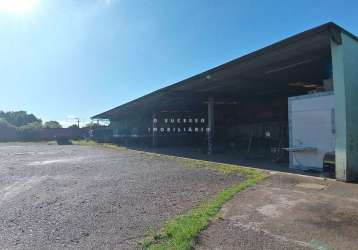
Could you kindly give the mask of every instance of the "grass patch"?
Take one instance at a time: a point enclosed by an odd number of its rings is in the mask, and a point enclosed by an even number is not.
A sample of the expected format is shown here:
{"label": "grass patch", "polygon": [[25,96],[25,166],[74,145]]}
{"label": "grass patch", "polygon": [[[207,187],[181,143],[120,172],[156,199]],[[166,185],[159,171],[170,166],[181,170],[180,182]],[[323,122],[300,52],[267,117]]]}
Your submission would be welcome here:
{"label": "grass patch", "polygon": [[71,142],[73,145],[88,146],[99,146],[112,149],[115,150],[122,150],[126,148],[124,148],[114,144],[108,143],[99,143],[93,140],[71,140]]}
{"label": "grass patch", "polygon": [[158,157],[173,160],[180,161],[184,163],[188,167],[199,168],[203,168],[215,170],[219,171],[222,173],[227,174],[240,173],[246,175],[247,177],[259,175],[263,175],[263,172],[253,168],[248,167],[244,167],[232,164],[213,162],[182,157],[160,154],[160,153],[140,151],[141,150],[128,149],[124,147],[109,143],[99,143],[95,141],[91,140],[74,140],[70,141],[75,145],[92,146],[97,146],[104,147],[116,150],[121,150],[119,151],[127,150],[139,152],[142,154],[147,155],[153,157]]}
{"label": "grass patch", "polygon": [[188,167],[199,168],[203,168],[215,170],[219,171],[225,174],[236,173],[241,173],[250,176],[255,173],[261,173],[254,168],[244,167],[238,166],[238,165],[222,163],[213,162],[202,160],[192,159],[176,156],[166,155],[158,153],[141,151],[132,149],[128,149],[124,147],[109,143],[99,143],[93,140],[73,140],[71,141],[74,145],[93,146],[99,146],[113,149],[118,150],[127,150],[136,151],[146,155],[151,156],[163,158],[167,159],[180,161],[184,163]]}
{"label": "grass patch", "polygon": [[52,141],[47,141],[47,145],[57,145],[57,142],[54,140],[50,140]]}
{"label": "grass patch", "polygon": [[97,146],[100,144],[92,140],[71,140],[72,144],[76,145],[89,146]]}
{"label": "grass patch", "polygon": [[253,168],[238,166],[238,165],[222,163],[212,162],[207,161],[203,160],[191,159],[185,158],[181,158],[179,159],[183,160],[186,165],[186,166],[190,167],[199,168],[203,168],[215,170],[219,171],[225,174],[241,173],[247,176],[250,176],[257,173],[257,174],[262,173],[257,170]]}
{"label": "grass patch", "polygon": [[157,233],[150,232],[147,238],[141,242],[143,249],[156,250],[172,249],[179,250],[187,250],[192,248],[199,233],[207,227],[211,221],[219,212],[224,203],[231,199],[234,195],[252,185],[265,178],[266,176],[263,172],[251,169],[245,169],[241,167],[235,166],[235,171],[230,168],[234,166],[226,164],[218,164],[224,171],[237,172],[241,172],[245,174],[247,179],[243,182],[227,188],[220,192],[213,198],[205,202],[198,207],[191,210],[187,213],[176,217],[166,222],[162,228]]}
{"label": "grass patch", "polygon": [[[189,211],[185,214],[181,215],[167,221],[159,231],[156,231],[152,229],[148,232],[148,236],[140,243],[143,249],[154,250],[166,250],[170,249],[177,250],[187,250],[192,248],[200,232],[206,228],[209,224],[218,214],[222,206],[236,194],[241,191],[255,184],[267,176],[264,172],[251,168],[230,164],[217,163],[205,161],[165,155],[149,152],[141,152],[141,153],[152,156],[160,157],[173,160],[182,160],[187,167],[202,168],[217,170],[225,174],[242,173],[245,177],[245,181],[242,182],[225,189],[212,198],[202,203],[200,206]],[[101,146],[117,150],[123,150],[124,148],[117,145],[104,143],[99,143],[89,140],[73,141],[73,144],[78,145]]]}

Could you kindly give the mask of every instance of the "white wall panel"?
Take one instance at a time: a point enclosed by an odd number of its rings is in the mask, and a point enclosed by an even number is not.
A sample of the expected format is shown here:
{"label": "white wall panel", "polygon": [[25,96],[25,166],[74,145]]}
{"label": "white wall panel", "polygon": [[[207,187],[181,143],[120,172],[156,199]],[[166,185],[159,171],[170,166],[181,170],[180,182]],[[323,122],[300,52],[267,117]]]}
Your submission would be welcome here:
{"label": "white wall panel", "polygon": [[334,151],[335,147],[334,109],[334,98],[331,92],[325,92],[321,93],[311,94],[308,95],[289,98],[289,113],[290,145],[290,168],[307,169],[323,169],[323,158],[326,153]]}

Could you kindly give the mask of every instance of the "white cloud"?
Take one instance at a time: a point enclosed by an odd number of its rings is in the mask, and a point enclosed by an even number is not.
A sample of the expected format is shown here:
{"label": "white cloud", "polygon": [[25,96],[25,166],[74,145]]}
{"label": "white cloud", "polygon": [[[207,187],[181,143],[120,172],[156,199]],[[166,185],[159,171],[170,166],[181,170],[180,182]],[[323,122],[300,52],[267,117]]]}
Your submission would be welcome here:
{"label": "white cloud", "polygon": [[73,120],[78,118],[78,116],[72,115],[67,115],[66,118],[68,120]]}
{"label": "white cloud", "polygon": [[19,15],[23,15],[27,13],[31,12],[37,7],[40,2],[40,0],[0,0],[0,12],[3,12],[11,14]]}
{"label": "white cloud", "polygon": [[62,121],[59,121],[59,122],[62,126],[62,127],[66,128],[74,124],[75,123],[70,122],[66,120]]}
{"label": "white cloud", "polygon": [[114,2],[115,1],[117,0],[97,0],[97,3],[100,4],[104,4],[108,6],[112,5]]}
{"label": "white cloud", "polygon": [[65,120],[62,120],[58,122],[64,127],[68,127],[75,124],[78,124],[78,119],[79,121],[80,127],[81,127],[91,122],[91,120],[87,118],[82,118],[78,116],[72,115],[67,115]]}

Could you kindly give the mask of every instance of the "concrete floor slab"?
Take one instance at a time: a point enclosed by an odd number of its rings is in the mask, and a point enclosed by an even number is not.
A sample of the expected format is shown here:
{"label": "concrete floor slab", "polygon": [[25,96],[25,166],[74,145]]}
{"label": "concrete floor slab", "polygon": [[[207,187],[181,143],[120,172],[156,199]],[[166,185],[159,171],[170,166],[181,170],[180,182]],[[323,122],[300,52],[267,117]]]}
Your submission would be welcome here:
{"label": "concrete floor slab", "polygon": [[300,183],[295,186],[301,188],[313,189],[318,190],[322,190],[326,188],[328,186],[319,184],[311,183]]}
{"label": "concrete floor slab", "polygon": [[220,217],[216,220],[200,235],[197,248],[201,250],[212,249],[250,249],[254,250],[263,249],[319,249],[323,250],[334,249],[357,249],[358,243],[358,185],[323,179],[287,174],[274,174],[262,183],[243,191],[236,196],[222,208]]}

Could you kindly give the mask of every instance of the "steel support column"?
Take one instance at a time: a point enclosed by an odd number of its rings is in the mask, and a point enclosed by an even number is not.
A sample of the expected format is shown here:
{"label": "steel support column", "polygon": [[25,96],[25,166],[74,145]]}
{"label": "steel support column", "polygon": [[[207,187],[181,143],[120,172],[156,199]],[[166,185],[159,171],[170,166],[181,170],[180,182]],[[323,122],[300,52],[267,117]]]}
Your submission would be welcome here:
{"label": "steel support column", "polygon": [[208,129],[207,134],[208,150],[207,152],[210,156],[213,152],[213,148],[214,128],[214,99],[212,98],[211,97],[208,101]]}
{"label": "steel support column", "polygon": [[157,132],[158,134],[157,129],[157,121],[156,114],[153,110],[152,117],[152,145],[153,147],[157,147],[158,143]]}

